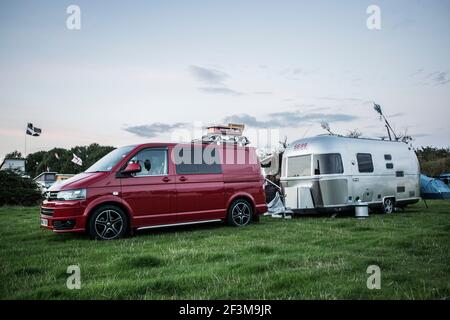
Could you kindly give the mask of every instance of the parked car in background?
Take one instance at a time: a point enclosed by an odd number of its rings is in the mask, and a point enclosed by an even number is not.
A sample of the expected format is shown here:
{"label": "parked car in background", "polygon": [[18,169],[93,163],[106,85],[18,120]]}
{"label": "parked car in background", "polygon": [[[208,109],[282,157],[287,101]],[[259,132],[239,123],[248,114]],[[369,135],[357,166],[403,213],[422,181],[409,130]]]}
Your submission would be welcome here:
{"label": "parked car in background", "polygon": [[94,238],[106,240],[119,238],[134,230],[167,226],[224,221],[233,226],[245,226],[267,210],[263,186],[264,179],[260,172],[260,166],[254,148],[235,145],[191,144],[184,145],[157,143],[150,143],[115,149],[84,172],[50,188],[41,207],[41,226],[56,232],[87,232]]}

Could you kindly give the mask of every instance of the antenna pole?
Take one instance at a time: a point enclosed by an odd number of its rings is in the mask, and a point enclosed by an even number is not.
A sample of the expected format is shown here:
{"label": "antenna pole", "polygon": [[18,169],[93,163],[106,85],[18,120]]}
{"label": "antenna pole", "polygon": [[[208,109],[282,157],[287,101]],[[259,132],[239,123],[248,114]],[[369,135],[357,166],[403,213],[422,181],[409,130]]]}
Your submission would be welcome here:
{"label": "antenna pole", "polygon": [[25,131],[25,137],[24,142],[25,140],[24,145],[24,156],[22,157],[26,158],[27,154],[27,134],[26,132],[28,131]]}
{"label": "antenna pole", "polygon": [[398,137],[396,135],[394,131],[390,125],[388,121],[384,115],[383,116],[384,121],[385,119],[386,126],[388,129],[388,131],[390,140],[392,140],[391,138],[391,134],[389,132],[390,130],[394,136],[395,140],[398,141]]}
{"label": "antenna pole", "polygon": [[388,135],[390,141],[392,141],[392,139],[390,131],[388,126],[386,125],[385,125]]}

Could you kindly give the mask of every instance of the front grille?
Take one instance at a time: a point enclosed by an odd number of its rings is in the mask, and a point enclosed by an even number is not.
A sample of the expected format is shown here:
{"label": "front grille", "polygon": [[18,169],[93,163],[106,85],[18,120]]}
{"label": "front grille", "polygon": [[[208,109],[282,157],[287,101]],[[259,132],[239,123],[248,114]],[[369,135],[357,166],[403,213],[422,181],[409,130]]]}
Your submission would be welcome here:
{"label": "front grille", "polygon": [[49,216],[53,216],[54,212],[54,210],[52,209],[41,208],[40,213],[43,215]]}
{"label": "front grille", "polygon": [[56,191],[50,191],[46,192],[46,199],[50,201],[57,200],[57,196],[58,192]]}

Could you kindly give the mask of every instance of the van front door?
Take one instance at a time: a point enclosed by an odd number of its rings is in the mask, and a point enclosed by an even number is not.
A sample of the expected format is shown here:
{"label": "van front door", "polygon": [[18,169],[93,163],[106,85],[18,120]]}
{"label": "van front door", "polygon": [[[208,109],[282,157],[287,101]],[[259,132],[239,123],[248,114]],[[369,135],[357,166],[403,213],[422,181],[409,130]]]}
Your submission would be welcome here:
{"label": "van front door", "polygon": [[141,172],[127,178],[121,178],[122,192],[122,199],[133,209],[133,226],[138,227],[153,225],[170,224],[176,221],[175,209],[173,205],[175,201],[175,178],[173,172],[169,172],[168,159],[168,152],[167,148],[147,148],[138,152],[131,160],[140,164],[142,169]]}

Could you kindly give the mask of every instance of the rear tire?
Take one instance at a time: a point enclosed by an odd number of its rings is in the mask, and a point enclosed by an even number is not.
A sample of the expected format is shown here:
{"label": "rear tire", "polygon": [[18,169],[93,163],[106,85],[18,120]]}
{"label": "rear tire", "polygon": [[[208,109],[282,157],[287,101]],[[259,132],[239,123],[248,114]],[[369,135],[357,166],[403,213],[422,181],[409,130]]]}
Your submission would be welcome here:
{"label": "rear tire", "polygon": [[227,221],[230,226],[238,227],[242,227],[248,225],[252,221],[253,215],[253,209],[251,204],[247,200],[241,199],[237,199],[232,202],[229,208],[228,212]]}
{"label": "rear tire", "polygon": [[91,238],[101,240],[111,240],[118,239],[122,237],[127,233],[128,227],[128,220],[127,216],[122,209],[113,205],[106,205],[100,207],[94,211],[89,220],[89,233]]}
{"label": "rear tire", "polygon": [[395,210],[395,200],[392,198],[386,198],[383,202],[383,210],[385,214],[390,214],[394,212]]}

